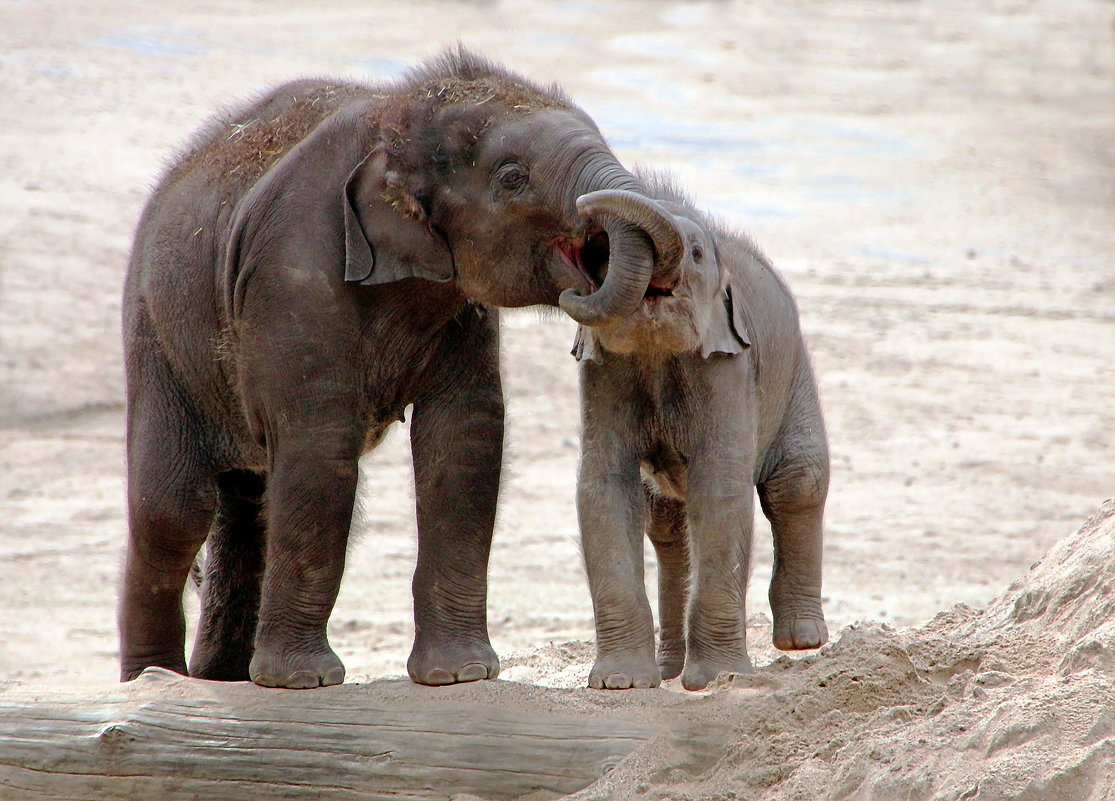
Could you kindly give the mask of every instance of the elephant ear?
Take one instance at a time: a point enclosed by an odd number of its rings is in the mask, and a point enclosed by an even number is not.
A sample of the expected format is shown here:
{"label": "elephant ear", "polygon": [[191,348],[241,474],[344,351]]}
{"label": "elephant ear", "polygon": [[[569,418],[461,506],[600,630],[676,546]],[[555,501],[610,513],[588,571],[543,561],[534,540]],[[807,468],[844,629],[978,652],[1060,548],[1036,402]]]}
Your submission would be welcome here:
{"label": "elephant ear", "polygon": [[591,327],[579,325],[577,329],[575,341],[571,352],[578,362],[583,361],[599,361],[598,349],[595,335]]}
{"label": "elephant ear", "polygon": [[746,316],[747,311],[743,303],[734,296],[733,289],[729,281],[722,295],[718,308],[714,309],[702,341],[702,356],[706,359],[715,354],[732,356],[741,354],[746,348],[750,348],[751,344]]}
{"label": "elephant ear", "polygon": [[443,283],[454,278],[455,272],[452,254],[444,238],[429,226],[423,209],[396,174],[386,171],[386,155],[381,150],[375,150],[350,173],[344,188],[345,262],[345,280],[366,285],[385,284],[409,278],[418,278]]}

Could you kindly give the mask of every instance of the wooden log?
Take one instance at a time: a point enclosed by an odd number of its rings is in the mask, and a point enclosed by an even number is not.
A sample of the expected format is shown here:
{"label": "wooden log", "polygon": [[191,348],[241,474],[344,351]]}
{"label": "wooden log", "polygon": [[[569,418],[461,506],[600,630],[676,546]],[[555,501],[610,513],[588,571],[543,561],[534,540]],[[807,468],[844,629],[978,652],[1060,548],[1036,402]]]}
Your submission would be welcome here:
{"label": "wooden log", "polygon": [[91,696],[51,692],[29,695],[16,687],[0,694],[0,798],[90,801],[94,799],[135,799],[145,801],[269,799],[446,799],[463,792],[491,800],[513,799],[539,789],[566,795],[586,786],[663,729],[657,726],[619,719],[524,711],[448,699],[425,701],[378,699],[355,684],[309,691],[269,691],[250,684],[203,682],[151,669],[133,683],[106,688]]}

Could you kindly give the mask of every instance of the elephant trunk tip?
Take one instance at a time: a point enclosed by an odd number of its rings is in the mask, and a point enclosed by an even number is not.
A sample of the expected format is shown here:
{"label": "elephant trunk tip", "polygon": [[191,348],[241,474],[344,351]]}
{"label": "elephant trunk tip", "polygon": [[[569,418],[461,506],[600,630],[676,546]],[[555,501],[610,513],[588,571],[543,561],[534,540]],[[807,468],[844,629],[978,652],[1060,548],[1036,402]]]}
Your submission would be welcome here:
{"label": "elephant trunk tip", "polygon": [[593,295],[584,295],[574,289],[566,289],[559,294],[558,305],[560,309],[580,324],[592,327],[603,325],[616,316],[614,311],[601,309],[598,304],[592,304],[588,299]]}

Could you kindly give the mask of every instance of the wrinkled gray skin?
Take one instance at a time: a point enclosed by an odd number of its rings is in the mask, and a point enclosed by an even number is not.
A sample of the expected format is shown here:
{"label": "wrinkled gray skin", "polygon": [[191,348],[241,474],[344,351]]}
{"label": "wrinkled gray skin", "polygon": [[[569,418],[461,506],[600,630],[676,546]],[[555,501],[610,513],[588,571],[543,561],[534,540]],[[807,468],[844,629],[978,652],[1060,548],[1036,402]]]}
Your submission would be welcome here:
{"label": "wrinkled gray skin", "polygon": [[[701,689],[721,671],[750,672],[745,638],[745,601],[750,559],[754,488],[773,529],[775,559],[769,598],[773,614],[775,646],[783,650],[817,648],[828,638],[821,605],[822,519],[829,474],[827,443],[816,389],[791,293],[766,259],[748,239],[724,230],[710,231],[707,221],[674,189],[660,182],[654,189],[661,204],[618,197],[582,197],[582,205],[643,221],[655,218],[673,228],[682,246],[678,263],[657,265],[645,300],[633,314],[617,322],[580,330],[574,352],[580,361],[583,437],[577,504],[597,631],[597,657],[588,681],[593,688],[652,687],[679,674],[686,689]],[[656,656],[652,615],[643,585],[643,532],[655,546],[659,565],[660,640]]]}
{"label": "wrinkled gray skin", "polygon": [[501,467],[504,408],[498,365],[498,331],[497,306],[560,305],[581,320],[595,322],[630,313],[644,293],[653,263],[651,245],[639,228],[614,218],[598,226],[577,213],[577,197],[597,189],[641,190],[641,184],[617,163],[593,122],[556,88],[539,88],[464,51],[458,50],[384,86],[304,81],[281,86],[252,105],[212,122],[161,179],[139,222],[124,293],[129,535],[119,606],[121,678],[132,679],[149,665],[186,673],[182,590],[199,548],[208,541],[200,620],[188,671],[193,676],[299,688],[340,683],[345,670],[328,643],[326,627],[342,577],[360,458],[412,404],[411,435],[419,543],[413,586],[416,636],[407,669],[417,683],[440,684],[495,677],[499,666],[486,630],[486,574]]}

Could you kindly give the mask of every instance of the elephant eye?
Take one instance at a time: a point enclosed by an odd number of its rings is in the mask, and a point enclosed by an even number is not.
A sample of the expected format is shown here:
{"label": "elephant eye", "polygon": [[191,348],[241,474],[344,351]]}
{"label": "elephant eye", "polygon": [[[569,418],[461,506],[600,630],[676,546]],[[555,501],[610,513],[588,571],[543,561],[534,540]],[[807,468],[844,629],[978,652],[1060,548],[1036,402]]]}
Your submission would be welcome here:
{"label": "elephant eye", "polygon": [[529,173],[525,166],[515,160],[503,164],[496,170],[495,179],[503,190],[511,192],[517,192],[524,188],[529,180]]}

